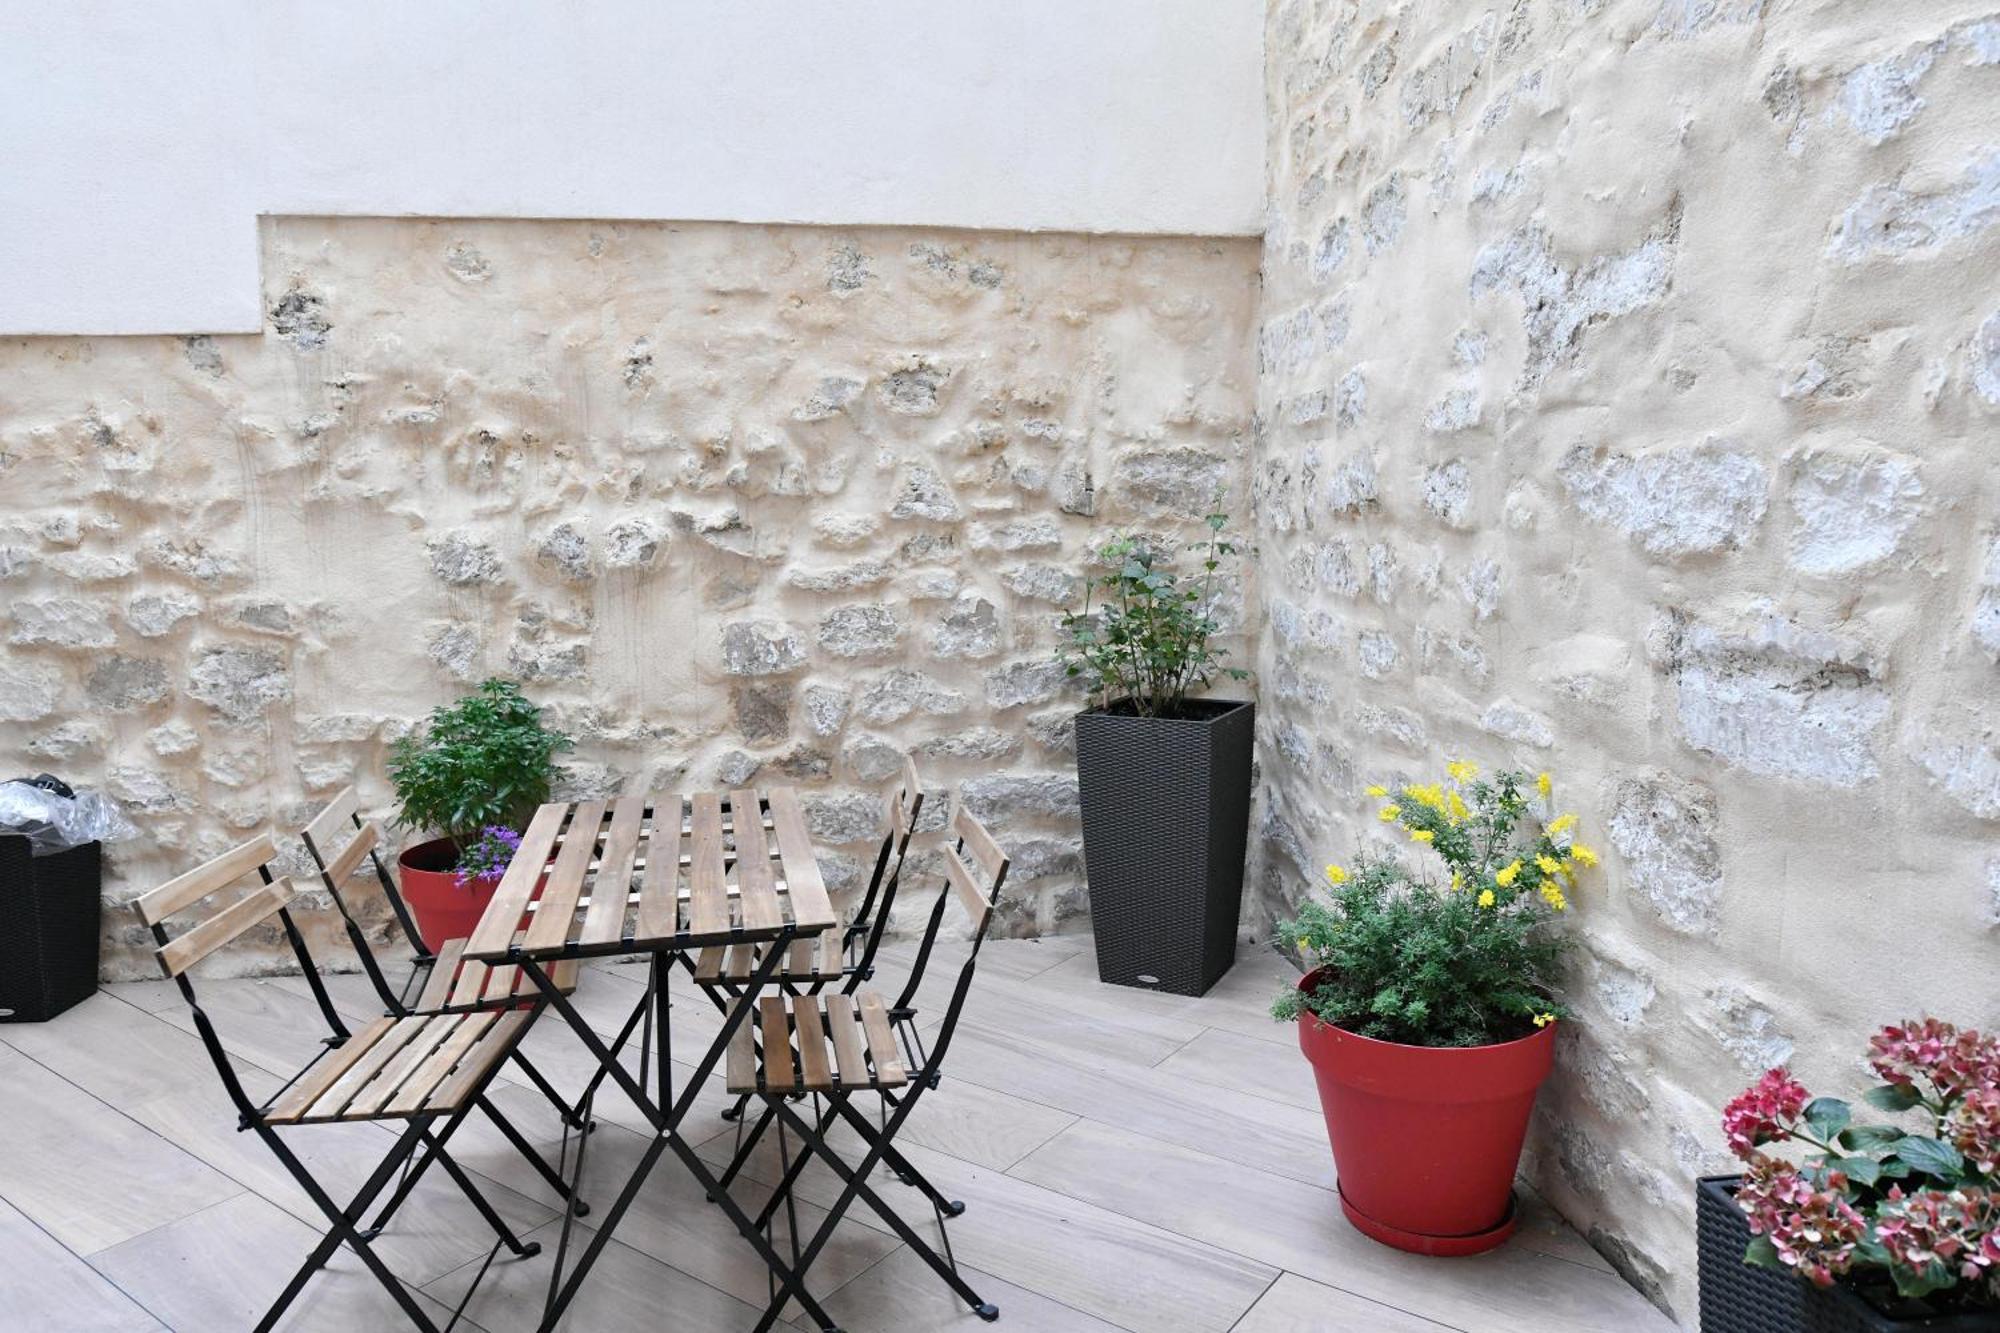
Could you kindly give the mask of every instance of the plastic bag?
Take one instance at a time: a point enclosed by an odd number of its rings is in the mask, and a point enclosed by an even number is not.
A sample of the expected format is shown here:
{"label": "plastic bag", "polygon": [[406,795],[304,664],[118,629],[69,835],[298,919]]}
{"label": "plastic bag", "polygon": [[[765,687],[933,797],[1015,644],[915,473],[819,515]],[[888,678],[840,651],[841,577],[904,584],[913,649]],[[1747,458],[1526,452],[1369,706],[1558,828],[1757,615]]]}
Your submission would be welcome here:
{"label": "plastic bag", "polygon": [[97,792],[85,790],[66,797],[67,786],[45,776],[38,779],[0,783],[0,833],[24,834],[29,839],[31,855],[47,855],[94,841],[112,843],[138,837],[138,831],[115,802]]}

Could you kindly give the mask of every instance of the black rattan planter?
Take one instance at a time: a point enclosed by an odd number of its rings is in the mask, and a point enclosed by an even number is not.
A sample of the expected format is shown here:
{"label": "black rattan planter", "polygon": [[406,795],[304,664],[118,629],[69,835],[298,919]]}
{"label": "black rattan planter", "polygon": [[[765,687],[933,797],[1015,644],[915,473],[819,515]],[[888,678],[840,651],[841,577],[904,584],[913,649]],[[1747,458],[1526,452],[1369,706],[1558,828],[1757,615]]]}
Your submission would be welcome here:
{"label": "black rattan planter", "polygon": [[1886,1313],[1844,1285],[1823,1289],[1787,1274],[1743,1263],[1743,1254],[1751,1238],[1746,1219],[1733,1198],[1740,1176],[1703,1178],[1697,1182],[1697,1210],[1699,1301],[1702,1333],[2000,1333],[2000,1311],[1935,1315]]}
{"label": "black rattan planter", "polygon": [[0,834],[0,1022],[46,1021],[91,995],[97,988],[101,910],[101,847],[96,841],[43,857],[31,857],[26,836]]}
{"label": "black rattan planter", "polygon": [[1187,719],[1142,718],[1111,709],[1080,712],[1075,723],[1085,858],[1100,980],[1185,995],[1202,995],[1233,965],[1249,816],[1255,706],[1246,701],[1190,700]]}

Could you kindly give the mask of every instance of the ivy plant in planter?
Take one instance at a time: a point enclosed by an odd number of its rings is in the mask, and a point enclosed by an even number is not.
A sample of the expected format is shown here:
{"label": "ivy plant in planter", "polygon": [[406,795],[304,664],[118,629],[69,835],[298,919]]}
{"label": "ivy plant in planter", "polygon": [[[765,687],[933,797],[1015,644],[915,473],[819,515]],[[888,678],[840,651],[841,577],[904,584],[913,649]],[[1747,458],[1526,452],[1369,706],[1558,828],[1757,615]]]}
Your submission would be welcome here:
{"label": "ivy plant in planter", "polygon": [[1361,1232],[1398,1249],[1433,1255],[1465,1255],[1498,1246],[1515,1228],[1512,1186],[1536,1094],[1552,1068],[1557,1022],[1566,1014],[1554,990],[1571,937],[1554,926],[1585,870],[1597,864],[1595,852],[1575,838],[1578,816],[1554,813],[1550,775],[1504,772],[1484,781],[1473,763],[1453,762],[1443,782],[1370,788],[1380,820],[1441,861],[1442,871],[1428,874],[1383,855],[1325,868],[1331,901],[1307,901],[1279,928],[1281,945],[1296,946],[1309,970],[1273,1003],[1274,1018],[1298,1022],[1300,1047],[1313,1067],[1334,1156],[1344,1215]]}
{"label": "ivy plant in planter", "polygon": [[570,738],[544,724],[541,708],[524,697],[514,682],[497,678],[485,680],[470,694],[434,710],[425,724],[395,743],[388,771],[401,803],[397,823],[410,830],[434,835],[405,849],[399,858],[401,891],[415,915],[425,945],[435,953],[447,940],[468,936],[504,871],[516,834],[549,797],[556,770],[554,756],[571,748]]}
{"label": "ivy plant in planter", "polygon": [[1218,676],[1241,680],[1247,673],[1222,666],[1215,606],[1233,588],[1222,568],[1236,550],[1223,536],[1225,514],[1207,516],[1207,537],[1190,548],[1198,553],[1198,571],[1177,571],[1171,553],[1140,537],[1122,536],[1099,549],[1084,608],[1065,615],[1063,656],[1069,676],[1081,680],[1094,702],[1074,720],[1086,867],[1100,979],[1194,996],[1205,992],[1233,963],[1248,824],[1254,712],[1249,701],[1200,697]]}

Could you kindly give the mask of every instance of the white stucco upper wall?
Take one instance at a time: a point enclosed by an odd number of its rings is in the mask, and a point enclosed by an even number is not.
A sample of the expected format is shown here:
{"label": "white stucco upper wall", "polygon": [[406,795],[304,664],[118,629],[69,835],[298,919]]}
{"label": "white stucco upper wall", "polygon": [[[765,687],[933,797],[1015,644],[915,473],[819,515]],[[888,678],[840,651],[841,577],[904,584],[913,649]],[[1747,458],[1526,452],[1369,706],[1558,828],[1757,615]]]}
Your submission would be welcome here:
{"label": "white stucco upper wall", "polygon": [[260,327],[256,216],[293,213],[690,219],[1250,235],[1262,230],[1262,4],[1255,0],[859,0],[817,4],[717,3],[713,0],[343,0],[212,0],[183,6],[83,0],[0,8],[0,333],[248,332]]}

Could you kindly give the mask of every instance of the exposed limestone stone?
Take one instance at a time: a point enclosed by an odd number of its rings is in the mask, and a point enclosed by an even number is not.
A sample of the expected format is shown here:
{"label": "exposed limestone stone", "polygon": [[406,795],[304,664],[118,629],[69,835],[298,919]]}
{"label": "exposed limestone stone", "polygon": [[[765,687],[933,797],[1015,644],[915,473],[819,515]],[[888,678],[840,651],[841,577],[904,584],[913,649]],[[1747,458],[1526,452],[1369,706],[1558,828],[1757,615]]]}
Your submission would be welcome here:
{"label": "exposed limestone stone", "polygon": [[188,753],[199,747],[199,739],[193,728],[183,721],[175,720],[160,725],[147,733],[147,744],[154,752],[162,757],[170,757]]}
{"label": "exposed limestone stone", "polygon": [[1624,861],[1628,882],[1669,927],[1689,935],[1711,935],[1718,929],[1723,882],[1715,795],[1706,787],[1662,772],[1620,779],[1606,790],[1610,839]]}
{"label": "exposed limestone stone", "polygon": [[471,626],[447,623],[433,626],[426,640],[426,654],[451,678],[462,681],[474,678],[482,646],[478,631]]}
{"label": "exposed limestone stone", "polygon": [[498,555],[491,546],[463,531],[452,531],[429,538],[426,544],[433,573],[446,584],[456,587],[466,587],[498,583],[502,577]]}
{"label": "exposed limestone stone", "polygon": [[1914,461],[1900,458],[1848,459],[1822,454],[1801,461],[1793,477],[1789,497],[1796,521],[1791,540],[1791,562],[1797,569],[1816,574],[1846,574],[1892,557],[1919,516],[1918,502],[1924,491]]}
{"label": "exposed limestone stone", "polygon": [[1974,393],[1989,406],[2000,407],[2000,311],[1983,320],[1974,336],[1970,347],[1971,381]]}
{"label": "exposed limestone stone", "polygon": [[1074,775],[1026,775],[1009,773],[984,775],[966,780],[959,788],[962,802],[977,818],[995,827],[1008,827],[1020,819],[1036,817],[1053,818],[1074,818],[1079,810],[1077,781]]}
{"label": "exposed limestone stone", "polygon": [[1788,1063],[1796,1047],[1792,1038],[1781,1029],[1776,1013],[1736,985],[1722,984],[1710,988],[1703,994],[1703,1005],[1692,1012],[1693,1021],[1735,1059],[1742,1071],[1755,1074]]}
{"label": "exposed limestone stone", "polygon": [[890,511],[891,518],[900,519],[924,519],[941,522],[955,522],[961,517],[961,511],[951,492],[934,469],[924,464],[912,464],[904,472],[900,491]]}
{"label": "exposed limestone stone", "polygon": [[1357,660],[1363,675],[1378,680],[1394,672],[1401,665],[1402,653],[1392,636],[1378,631],[1364,631],[1357,638]]}
{"label": "exposed limestone stone", "polygon": [[723,789],[735,789],[748,784],[761,769],[761,761],[741,750],[729,750],[716,760],[713,770],[713,780],[717,787]]}
{"label": "exposed limestone stone", "polygon": [[1070,688],[1070,679],[1063,664],[1051,658],[1011,663],[985,673],[986,700],[992,708],[1003,709],[1050,701]]}
{"label": "exposed limestone stone", "polygon": [[807,659],[804,644],[793,627],[782,622],[760,620],[731,623],[723,628],[724,669],[729,675],[754,676],[786,674],[804,665]]}
{"label": "exposed limestone stone", "polygon": [[563,522],[543,533],[536,545],[536,559],[545,568],[572,582],[583,583],[595,578],[590,542],[582,528],[574,522]]}
{"label": "exposed limestone stone", "polygon": [[108,793],[131,813],[154,814],[192,809],[194,803],[187,791],[168,774],[159,770],[128,765],[115,765],[105,772],[105,786]]}
{"label": "exposed limestone stone", "polygon": [[821,619],[817,630],[816,641],[822,650],[836,657],[848,659],[885,656],[896,651],[900,644],[904,626],[892,608],[884,604],[841,607]]}
{"label": "exposed limestone stone", "polygon": [[1910,190],[1899,184],[1877,184],[1864,193],[1839,219],[1827,252],[1845,263],[1856,263],[1883,255],[1920,254],[1945,249],[2000,224],[2000,149],[1981,154],[1957,180],[1936,190]]}
{"label": "exposed limestone stone", "polygon": [[116,643],[116,636],[104,612],[99,606],[72,598],[15,601],[12,610],[12,627],[7,642],[19,646],[44,646],[73,649],[107,648]]}
{"label": "exposed limestone stone", "polygon": [[1199,518],[1215,510],[1230,466],[1226,459],[1198,449],[1180,448],[1129,453],[1119,459],[1114,474],[1114,485],[1121,496],[1154,513],[1166,513],[1185,518]]}
{"label": "exposed limestone stone", "polygon": [[834,512],[815,515],[812,525],[815,536],[827,545],[839,548],[847,548],[861,544],[881,530],[882,520],[878,515]]}
{"label": "exposed limestone stone", "polygon": [[1467,527],[1471,503],[1471,493],[1469,473],[1465,463],[1456,459],[1427,469],[1424,480],[1424,501],[1426,508],[1449,526],[1458,528]]}
{"label": "exposed limestone stone", "polygon": [[932,652],[939,657],[985,658],[999,651],[1001,644],[1001,631],[997,612],[992,603],[977,595],[968,593],[961,596],[946,613],[932,635]]}
{"label": "exposed limestone stone", "polygon": [[1678,716],[1689,745],[1759,774],[1851,788],[1877,775],[1873,738],[1890,711],[1889,694],[1876,678],[1873,658],[1859,645],[1776,619],[1766,619],[1744,632],[1728,633],[1697,623],[1668,629],[1664,652],[1668,671],[1675,678]]}
{"label": "exposed limestone stone", "polygon": [[1607,455],[1579,446],[1565,455],[1557,473],[1575,504],[1588,518],[1620,528],[1651,554],[1676,557],[1738,547],[1748,540],[1763,517],[1768,499],[1768,476],[1762,464],[1748,455],[1708,444],[1639,456]]}
{"label": "exposed limestone stone", "polygon": [[868,736],[851,741],[843,755],[844,761],[857,778],[865,782],[878,782],[886,779],[900,771],[904,757],[903,751],[896,746],[878,737]]}
{"label": "exposed limestone stone", "polygon": [[744,682],[734,688],[731,695],[738,732],[745,742],[755,745],[782,741],[790,735],[790,718],[793,693],[790,684],[782,682]]}
{"label": "exposed limestone stone", "polygon": [[1990,734],[1940,731],[1937,719],[1912,747],[1915,759],[1939,790],[1973,815],[1985,820],[2000,820],[2000,748],[1995,747]]}
{"label": "exposed limestone stone", "polygon": [[644,518],[628,518],[615,523],[606,532],[605,565],[610,569],[646,569],[654,565],[668,537],[664,528]]}
{"label": "exposed limestone stone", "polygon": [[881,829],[882,815],[881,797],[871,795],[830,795],[807,796],[802,802],[810,829],[816,839],[836,845],[857,843],[878,837]]}
{"label": "exposed limestone stone", "polygon": [[1001,578],[1006,587],[1016,595],[1031,600],[1047,602],[1065,608],[1075,605],[1081,598],[1083,590],[1083,577],[1066,569],[1049,565],[1022,565],[1003,572]]}
{"label": "exposed limestone stone", "polygon": [[156,659],[127,657],[119,654],[112,654],[101,659],[86,680],[85,693],[93,705],[117,712],[132,711],[157,702],[167,697],[171,689],[166,664]]}
{"label": "exposed limestone stone", "polygon": [[201,649],[190,672],[188,695],[208,705],[230,722],[245,723],[256,719],[276,704],[288,701],[292,696],[290,676],[285,657],[269,649],[227,646]]}
{"label": "exposed limestone stone", "polygon": [[1012,841],[1008,849],[1010,858],[1009,881],[1027,882],[1056,877],[1083,874],[1082,842],[1074,839],[1020,838]]}
{"label": "exposed limestone stone", "polygon": [[900,668],[885,673],[862,686],[855,709],[863,719],[877,724],[897,721],[914,713],[938,716],[957,714],[966,707],[966,698],[962,693],[945,687],[932,677],[912,670]]}
{"label": "exposed limestone stone", "polygon": [[864,560],[843,567],[821,570],[795,569],[786,574],[786,581],[792,587],[811,592],[845,592],[877,586],[890,580],[893,572],[886,564],[876,560]]}
{"label": "exposed limestone stone", "polygon": [[793,419],[802,422],[822,421],[839,414],[860,396],[866,386],[865,380],[848,376],[829,376],[821,379],[816,389],[792,414]]}
{"label": "exposed limestone stone", "polygon": [[2000,537],[1988,542],[1980,582],[1979,596],[1972,615],[1970,629],[1972,636],[1996,661],[2000,663]]}
{"label": "exposed limestone stone", "polygon": [[1538,748],[1547,748],[1554,744],[1555,736],[1553,725],[1549,719],[1508,699],[1503,698],[1494,701],[1481,716],[1479,725],[1482,730],[1506,740]]}
{"label": "exposed limestone stone", "polygon": [[134,597],[126,606],[125,622],[133,632],[143,637],[160,637],[170,634],[182,623],[200,616],[201,603],[186,594],[167,593],[163,594],[145,594]]}
{"label": "exposed limestone stone", "polygon": [[1522,298],[1529,348],[1522,376],[1523,387],[1536,387],[1557,367],[1575,360],[1584,329],[1661,301],[1670,285],[1679,221],[1677,215],[1632,250],[1599,257],[1576,269],[1564,268],[1553,256],[1551,238],[1538,227],[1528,227],[1481,250],[1475,260],[1470,289],[1473,298],[1497,290],[1511,290]]}
{"label": "exposed limestone stone", "polygon": [[878,397],[891,412],[915,416],[936,416],[940,409],[939,394],[951,378],[952,371],[925,358],[918,357],[886,375],[879,386]]}
{"label": "exposed limestone stone", "polygon": [[834,735],[844,727],[851,704],[851,693],[846,687],[815,682],[807,685],[803,691],[803,701],[812,734],[823,737]]}
{"label": "exposed limestone stone", "polygon": [[17,659],[0,659],[0,721],[30,722],[45,718],[54,713],[61,688],[61,679],[53,669]]}
{"label": "exposed limestone stone", "polygon": [[1021,738],[1017,733],[989,727],[977,727],[962,732],[930,738],[916,745],[916,753],[929,758],[995,760],[1012,758],[1020,753],[1022,746]]}

